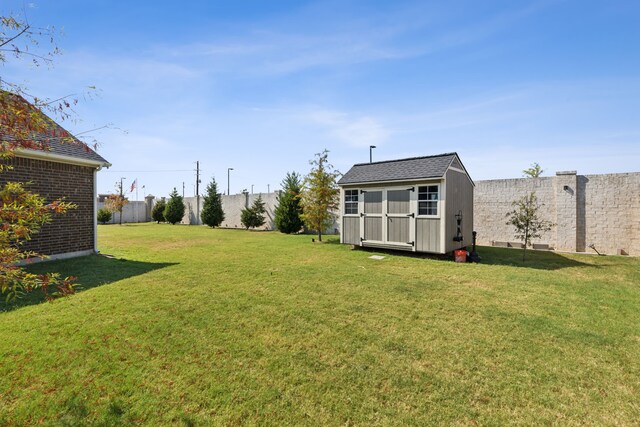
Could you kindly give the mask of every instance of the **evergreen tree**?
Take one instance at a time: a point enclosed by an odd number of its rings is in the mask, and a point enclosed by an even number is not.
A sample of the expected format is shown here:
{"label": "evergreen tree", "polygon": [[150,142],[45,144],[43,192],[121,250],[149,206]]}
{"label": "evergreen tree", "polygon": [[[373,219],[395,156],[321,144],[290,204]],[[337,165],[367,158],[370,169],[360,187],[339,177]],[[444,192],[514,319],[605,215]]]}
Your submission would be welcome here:
{"label": "evergreen tree", "polygon": [[322,242],[322,231],[331,226],[333,215],[331,212],[339,208],[339,190],[336,183],[336,180],[340,173],[334,170],[332,165],[328,163],[328,150],[325,149],[322,153],[317,153],[315,159],[309,162],[313,167],[309,174],[305,177],[302,198],[303,213],[302,218],[304,222],[309,229],[316,230],[318,234],[318,240]]}
{"label": "evergreen tree", "polygon": [[221,195],[218,193],[216,180],[212,177],[212,181],[207,185],[206,192],[207,194],[204,196],[203,207],[201,214],[201,218],[203,223],[211,227],[215,227],[221,224],[225,217],[222,205]]}
{"label": "evergreen tree", "polygon": [[166,203],[164,199],[160,199],[154,206],[152,210],[152,219],[156,221],[157,221],[158,225],[161,222],[165,222],[164,211],[166,207]]}
{"label": "evergreen tree", "polygon": [[275,210],[275,224],[278,230],[287,234],[295,233],[301,230],[304,224],[301,217],[303,213],[300,197],[302,187],[300,175],[295,172],[288,173],[282,182],[282,191],[278,199],[278,205]]}
{"label": "evergreen tree", "polygon": [[179,195],[175,187],[170,196],[169,200],[166,205],[164,212],[164,217],[166,221],[172,224],[175,224],[181,221],[184,215],[185,211],[185,207],[182,196]]}
{"label": "evergreen tree", "polygon": [[264,214],[266,213],[265,204],[261,197],[259,195],[250,208],[243,209],[241,213],[241,222],[246,228],[246,229],[259,227],[265,224],[265,218]]}
{"label": "evergreen tree", "polygon": [[97,218],[98,222],[100,222],[104,225],[112,219],[112,212],[108,209],[105,207],[101,207],[97,212]]}

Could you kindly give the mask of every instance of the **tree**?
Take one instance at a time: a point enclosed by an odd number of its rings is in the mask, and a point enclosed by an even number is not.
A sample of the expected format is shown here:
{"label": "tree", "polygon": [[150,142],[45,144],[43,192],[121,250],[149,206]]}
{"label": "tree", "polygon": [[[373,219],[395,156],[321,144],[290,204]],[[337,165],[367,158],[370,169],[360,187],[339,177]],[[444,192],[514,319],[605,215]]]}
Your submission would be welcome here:
{"label": "tree", "polygon": [[532,166],[524,170],[523,171],[523,176],[533,178],[537,178],[541,176],[541,175],[544,171],[538,163],[535,162],[530,165]]}
{"label": "tree", "polygon": [[103,225],[110,221],[112,218],[112,213],[108,208],[104,207],[100,208],[97,212],[97,220],[103,224]]}
{"label": "tree", "polygon": [[152,210],[152,219],[156,221],[157,221],[158,225],[161,222],[165,222],[164,211],[166,208],[166,203],[164,199],[160,199],[154,206]]}
{"label": "tree", "polygon": [[185,205],[182,196],[179,195],[175,186],[174,189],[170,196],[169,200],[166,205],[165,209],[163,213],[166,221],[173,225],[181,221],[184,216],[185,210]]}
{"label": "tree", "polygon": [[[41,289],[47,299],[74,292],[74,277],[61,278],[59,274],[31,274],[15,264],[21,260],[42,255],[21,249],[24,243],[40,230],[43,225],[51,222],[53,214],[62,214],[75,206],[60,199],[46,204],[43,198],[25,189],[23,183],[7,182],[0,189],[0,293],[5,294],[7,301],[35,289]],[[84,144],[54,123],[44,112],[48,111],[62,120],[68,119],[73,111],[72,107],[77,101],[64,97],[53,100],[38,98],[29,94],[25,87],[0,79],[0,165],[0,171],[11,168],[7,161],[14,157],[15,151],[20,149],[47,150],[52,139],[65,143]],[[34,29],[26,22],[11,16],[0,16],[0,65],[5,64],[9,55],[17,60],[28,59],[31,65],[39,66],[43,63],[50,63],[59,50],[55,44],[55,29]],[[51,51],[41,53],[40,39],[50,41]]]}
{"label": "tree", "polygon": [[216,227],[221,224],[225,217],[222,207],[221,195],[218,193],[216,180],[212,177],[212,181],[207,186],[206,191],[206,195],[204,196],[203,207],[201,214],[201,218],[203,223],[211,227]]}
{"label": "tree", "polygon": [[515,227],[515,237],[524,242],[523,253],[523,262],[525,261],[526,251],[527,247],[531,246],[531,239],[540,238],[543,232],[548,232],[554,224],[539,217],[540,209],[543,205],[538,204],[538,200],[535,192],[531,192],[520,199],[512,202],[513,210],[507,213],[508,220],[506,224],[511,225]]}
{"label": "tree", "polygon": [[303,211],[301,203],[300,194],[302,189],[301,176],[295,172],[288,173],[282,182],[282,191],[278,198],[278,204],[275,210],[275,224],[278,230],[287,234],[296,233],[302,229],[304,225],[302,218]]}
{"label": "tree", "polygon": [[241,212],[241,222],[247,229],[252,228],[256,228],[262,226],[265,222],[265,218],[264,214],[266,213],[265,204],[262,199],[260,195],[259,195],[250,208],[243,209]]}
{"label": "tree", "polygon": [[[46,204],[44,198],[27,191],[21,183],[9,182],[0,188],[0,243],[0,293],[5,294],[7,301],[38,288],[43,291],[47,299],[61,295],[67,295],[74,292],[73,282],[76,278],[68,277],[62,280],[60,275],[56,273],[42,274],[38,275],[26,272],[23,268],[17,266],[16,262],[40,255],[34,252],[21,250],[21,246],[40,230],[43,225],[51,222],[53,213],[63,213],[75,207],[75,205],[59,200]],[[57,289],[53,293],[50,289]]]}
{"label": "tree", "polygon": [[124,206],[128,204],[129,202],[123,195],[119,194],[109,194],[105,200],[105,206],[109,211],[113,213],[118,212],[119,214],[119,224],[122,225],[122,213]]}
{"label": "tree", "polygon": [[338,209],[339,199],[339,190],[336,183],[337,177],[341,174],[337,171],[335,171],[332,165],[328,163],[328,155],[329,151],[325,149],[322,153],[317,153],[314,160],[309,161],[313,168],[304,180],[304,186],[302,192],[302,199],[303,213],[302,218],[307,227],[312,230],[316,230],[318,234],[318,240],[322,242],[322,231],[331,226],[333,215],[331,211]]}

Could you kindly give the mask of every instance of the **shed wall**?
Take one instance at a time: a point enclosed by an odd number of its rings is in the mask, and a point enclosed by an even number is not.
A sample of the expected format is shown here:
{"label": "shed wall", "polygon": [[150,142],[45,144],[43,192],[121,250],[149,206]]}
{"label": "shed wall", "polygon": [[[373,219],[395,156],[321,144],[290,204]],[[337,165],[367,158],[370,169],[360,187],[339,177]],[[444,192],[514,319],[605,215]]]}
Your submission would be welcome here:
{"label": "shed wall", "polygon": [[[467,175],[450,169],[446,175],[445,211],[443,220],[445,221],[445,252],[450,252],[461,247],[471,245],[472,241],[473,223],[473,192],[474,188]],[[452,241],[457,233],[457,224],[455,215],[462,211],[463,219],[461,225],[464,241],[460,242]]]}
{"label": "shed wall", "polygon": [[360,217],[343,217],[343,224],[342,228],[343,236],[343,243],[347,244],[358,245],[360,244]]}
{"label": "shed wall", "polygon": [[416,250],[420,252],[428,252],[441,253],[441,219],[421,218],[416,219]]}

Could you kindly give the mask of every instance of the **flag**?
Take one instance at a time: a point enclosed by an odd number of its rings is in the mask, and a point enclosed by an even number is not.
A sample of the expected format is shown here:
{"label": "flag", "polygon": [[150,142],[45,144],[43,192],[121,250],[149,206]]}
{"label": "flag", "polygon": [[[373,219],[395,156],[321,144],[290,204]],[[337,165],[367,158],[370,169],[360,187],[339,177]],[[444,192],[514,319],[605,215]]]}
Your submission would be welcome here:
{"label": "flag", "polygon": [[130,192],[133,192],[137,185],[137,179],[132,182]]}

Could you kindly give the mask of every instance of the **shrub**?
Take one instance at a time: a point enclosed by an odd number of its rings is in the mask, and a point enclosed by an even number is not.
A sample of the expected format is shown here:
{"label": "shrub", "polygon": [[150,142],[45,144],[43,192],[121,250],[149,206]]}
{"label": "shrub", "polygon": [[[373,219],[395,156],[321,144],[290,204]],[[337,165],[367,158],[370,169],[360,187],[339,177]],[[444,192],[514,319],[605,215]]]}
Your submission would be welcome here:
{"label": "shrub", "polygon": [[166,203],[164,199],[160,199],[154,206],[152,210],[152,219],[158,223],[163,222],[165,222],[164,211],[166,207]]}
{"label": "shrub", "polygon": [[105,224],[111,220],[112,218],[112,212],[108,209],[105,207],[101,207],[97,212],[97,219],[100,223]]}

